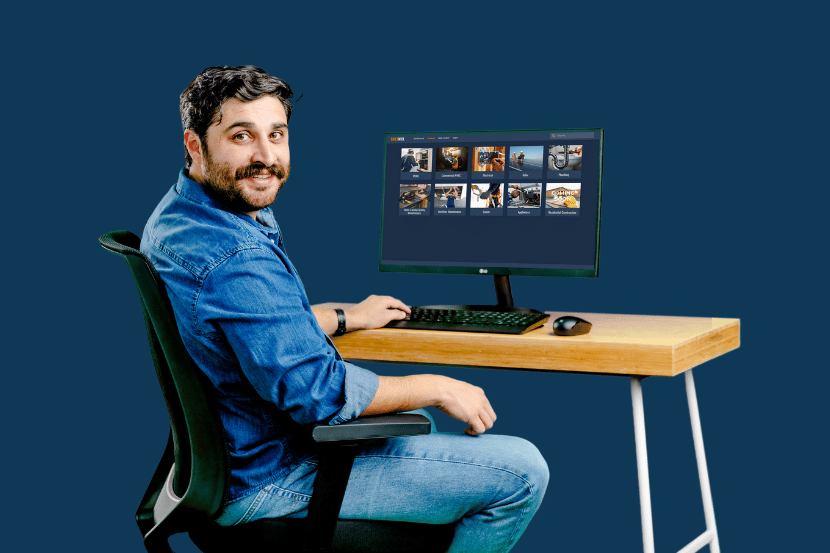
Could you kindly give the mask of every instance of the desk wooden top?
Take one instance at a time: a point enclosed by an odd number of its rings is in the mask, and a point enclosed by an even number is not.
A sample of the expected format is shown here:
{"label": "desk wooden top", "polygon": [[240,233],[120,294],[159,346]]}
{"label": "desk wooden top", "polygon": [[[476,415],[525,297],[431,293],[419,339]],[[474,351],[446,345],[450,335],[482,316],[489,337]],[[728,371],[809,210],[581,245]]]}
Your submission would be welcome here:
{"label": "desk wooden top", "polygon": [[[544,326],[521,335],[507,335],[461,332],[394,329],[380,329],[352,332],[333,340],[344,359],[363,361],[500,368],[650,376],[674,376],[725,353],[738,348],[740,344],[740,319],[550,312],[551,317]],[[575,315],[591,322],[593,326],[590,334],[574,337],[560,337],[552,334],[552,321],[563,315]],[[320,306],[328,308],[349,308],[350,304],[327,303]]]}

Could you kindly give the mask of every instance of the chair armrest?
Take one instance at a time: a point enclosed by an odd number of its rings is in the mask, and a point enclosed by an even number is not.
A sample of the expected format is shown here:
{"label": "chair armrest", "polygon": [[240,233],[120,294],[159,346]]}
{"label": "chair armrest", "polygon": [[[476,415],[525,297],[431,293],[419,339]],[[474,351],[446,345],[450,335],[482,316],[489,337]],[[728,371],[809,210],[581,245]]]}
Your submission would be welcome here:
{"label": "chair armrest", "polygon": [[358,450],[357,443],[362,440],[429,434],[431,430],[431,422],[426,416],[407,413],[387,415],[368,416],[337,425],[318,425],[313,428],[312,437],[315,442],[323,444],[321,448],[317,474],[315,478],[314,491],[310,501],[304,551],[327,551],[331,543],[354,459]]}
{"label": "chair armrest", "polygon": [[417,414],[394,414],[363,417],[352,421],[336,425],[321,425],[315,426],[312,432],[312,436],[315,442],[337,442],[429,434],[431,430],[431,423],[427,417]]}

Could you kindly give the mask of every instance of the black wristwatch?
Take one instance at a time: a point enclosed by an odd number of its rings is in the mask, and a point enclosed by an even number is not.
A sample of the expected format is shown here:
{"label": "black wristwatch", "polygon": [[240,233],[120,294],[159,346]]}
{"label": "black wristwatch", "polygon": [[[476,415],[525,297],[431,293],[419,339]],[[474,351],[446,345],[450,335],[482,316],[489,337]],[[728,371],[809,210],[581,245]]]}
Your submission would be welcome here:
{"label": "black wristwatch", "polygon": [[338,325],[337,329],[334,334],[335,337],[340,336],[346,333],[346,320],[344,311],[341,309],[335,309],[338,321]]}

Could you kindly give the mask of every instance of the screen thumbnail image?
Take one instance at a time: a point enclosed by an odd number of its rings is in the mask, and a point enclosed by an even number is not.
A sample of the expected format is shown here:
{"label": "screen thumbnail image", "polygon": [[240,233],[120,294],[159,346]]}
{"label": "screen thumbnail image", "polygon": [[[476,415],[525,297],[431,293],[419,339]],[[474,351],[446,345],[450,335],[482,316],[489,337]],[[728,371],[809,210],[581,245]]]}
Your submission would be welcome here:
{"label": "screen thumbnail image", "polygon": [[441,172],[459,172],[468,170],[468,147],[448,147],[437,149],[436,162],[436,171]]}
{"label": "screen thumbnail image", "polygon": [[503,183],[475,183],[470,186],[471,197],[470,207],[482,209],[491,208],[498,208],[502,206]]}
{"label": "screen thumbnail image", "polygon": [[580,199],[581,183],[569,183],[565,184],[553,183],[548,183],[545,195],[545,199],[546,205],[550,208],[559,208],[578,209],[581,203]]}
{"label": "screen thumbnail image", "polygon": [[578,170],[582,170],[582,145],[554,145],[549,147],[548,158],[548,171]]}
{"label": "screen thumbnail image", "polygon": [[507,189],[505,201],[507,204],[508,208],[539,208],[541,204],[542,187],[542,183],[524,183],[520,184],[511,184]]}
{"label": "screen thumbnail image", "polygon": [[432,168],[432,148],[403,148],[401,159],[401,172],[431,172]]}
{"label": "screen thumbnail image", "polygon": [[473,171],[504,171],[506,146],[482,146],[480,147],[474,147],[473,162]]}
{"label": "screen thumbnail image", "polygon": [[510,170],[525,171],[541,171],[543,167],[543,146],[527,146],[511,147],[508,165]]}
{"label": "screen thumbnail image", "polygon": [[417,183],[419,184],[400,184],[399,208],[428,208],[430,199],[431,189],[431,184]]}
{"label": "screen thumbnail image", "polygon": [[465,208],[467,201],[465,190],[466,186],[463,184],[455,184],[451,185],[445,184],[435,184],[435,208]]}

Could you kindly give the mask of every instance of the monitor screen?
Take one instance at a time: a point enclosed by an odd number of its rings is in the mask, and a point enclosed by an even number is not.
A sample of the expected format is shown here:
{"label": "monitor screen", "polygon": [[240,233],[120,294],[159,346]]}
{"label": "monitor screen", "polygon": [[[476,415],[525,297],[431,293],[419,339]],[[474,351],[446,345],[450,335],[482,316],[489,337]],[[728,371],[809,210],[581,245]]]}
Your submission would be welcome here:
{"label": "monitor screen", "polygon": [[501,275],[598,276],[603,137],[603,129],[546,130],[391,133],[385,134],[380,256],[380,271],[484,274]]}

